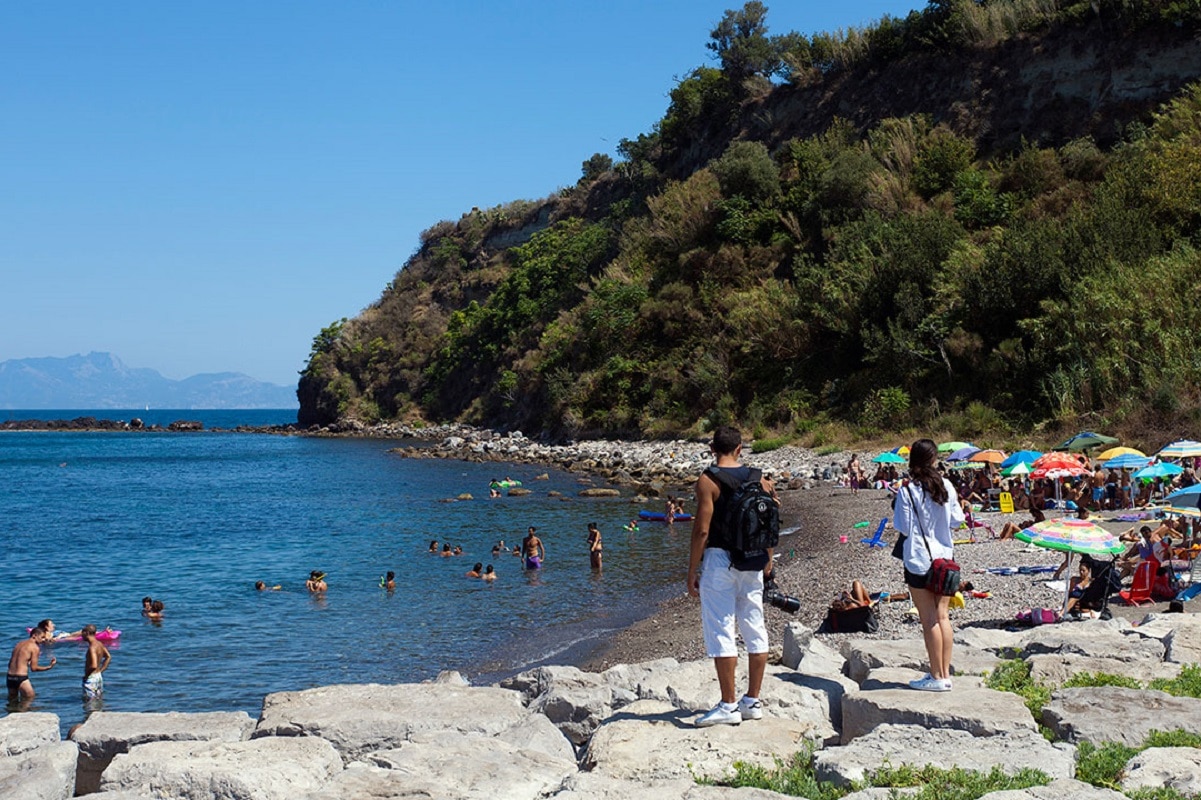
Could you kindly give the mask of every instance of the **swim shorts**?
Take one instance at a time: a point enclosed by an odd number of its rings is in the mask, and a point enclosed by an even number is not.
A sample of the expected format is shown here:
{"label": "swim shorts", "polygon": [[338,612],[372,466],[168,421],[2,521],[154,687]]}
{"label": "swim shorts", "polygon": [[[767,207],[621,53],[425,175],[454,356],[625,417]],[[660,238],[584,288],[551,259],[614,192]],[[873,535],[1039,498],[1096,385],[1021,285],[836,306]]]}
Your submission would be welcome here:
{"label": "swim shorts", "polygon": [[1092,490],[1092,500],[1095,502],[1099,502],[1105,494],[1105,490],[1104,487],[1094,487]]}
{"label": "swim shorts", "polygon": [[706,652],[709,658],[734,657],[738,655],[735,633],[740,632],[748,654],[759,654],[768,652],[768,639],[762,605],[762,572],[737,570],[731,567],[729,551],[719,548],[707,548],[704,554],[700,583],[701,612]]}
{"label": "swim shorts", "polygon": [[536,570],[541,568],[541,559],[536,556],[526,557],[525,564],[527,570]]}
{"label": "swim shorts", "polygon": [[28,675],[22,675],[6,674],[6,685],[9,693],[17,693],[21,684],[28,680]]}
{"label": "swim shorts", "polygon": [[86,699],[94,699],[100,697],[103,692],[103,678],[101,672],[94,672],[83,679],[82,684],[83,692]]}

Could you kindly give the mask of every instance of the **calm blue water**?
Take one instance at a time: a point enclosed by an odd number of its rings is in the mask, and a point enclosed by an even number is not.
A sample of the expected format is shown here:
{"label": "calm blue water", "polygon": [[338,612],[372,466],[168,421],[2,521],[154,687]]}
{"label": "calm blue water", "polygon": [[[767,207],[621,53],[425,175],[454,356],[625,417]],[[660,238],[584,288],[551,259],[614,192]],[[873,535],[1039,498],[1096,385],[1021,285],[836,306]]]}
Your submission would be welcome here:
{"label": "calm blue water", "polygon": [[[245,710],[256,716],[265,693],[339,682],[393,682],[426,679],[449,667],[481,680],[544,660],[582,654],[577,646],[649,612],[665,587],[679,582],[686,561],[688,530],[647,523],[634,537],[619,529],[637,510],[626,500],[581,500],[575,477],[552,471],[548,481],[532,480],[542,469],[401,458],[386,451],[397,442],[223,433],[21,433],[0,433],[0,538],[7,574],[0,611],[0,637],[9,648],[25,635],[25,628],[48,616],[64,631],[90,622],[124,631],[106,676],[105,710]],[[61,643],[43,649],[60,660],[55,670],[35,675],[36,709],[56,712],[66,727],[85,718],[79,687],[84,650],[81,644]],[[538,527],[549,553],[542,573],[523,573],[515,556],[490,557],[491,546],[501,537],[512,547],[530,524]],[[605,538],[605,570],[599,577],[589,571],[585,540],[587,521],[598,521]],[[521,478],[534,496],[488,500],[489,477]],[[140,598],[146,594],[165,600],[166,618],[156,626],[140,616]],[[329,591],[323,599],[305,593],[304,579],[312,568],[328,572]],[[494,563],[500,579],[491,585],[462,577],[474,562]],[[431,538],[463,545],[464,557],[440,558],[425,554]],[[377,585],[384,571],[395,570],[399,589],[391,596]],[[257,579],[284,585],[283,592],[255,592]],[[462,492],[472,492],[473,502],[439,502]],[[548,490],[559,490],[571,499],[549,498]]]}
{"label": "calm blue water", "polygon": [[234,409],[212,410],[176,409],[114,409],[68,410],[53,409],[23,410],[0,409],[0,423],[11,420],[69,420],[81,417],[92,417],[100,419],[129,421],[134,418],[141,419],[146,427],[156,425],[163,427],[180,420],[197,420],[203,422],[206,428],[233,428],[239,426],[260,426],[296,424],[297,411],[293,409]]}

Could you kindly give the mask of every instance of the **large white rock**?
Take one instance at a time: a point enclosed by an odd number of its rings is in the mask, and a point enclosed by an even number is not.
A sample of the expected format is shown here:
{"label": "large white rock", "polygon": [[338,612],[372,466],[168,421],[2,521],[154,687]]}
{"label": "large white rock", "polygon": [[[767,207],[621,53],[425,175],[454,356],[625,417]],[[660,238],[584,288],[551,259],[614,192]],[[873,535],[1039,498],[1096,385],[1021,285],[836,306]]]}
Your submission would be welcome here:
{"label": "large white rock", "polygon": [[348,771],[337,776],[313,797],[354,797],[350,785],[373,788],[362,797],[415,796],[452,797],[468,800],[524,800],[542,795],[558,788],[564,780],[578,771],[574,758],[553,758],[544,753],[520,748],[490,737],[443,732],[419,736],[420,740],[406,743],[396,749],[374,752],[364,760],[373,769]]}
{"label": "large white rock", "polygon": [[601,673],[585,672],[571,666],[544,666],[522,673],[501,683],[502,688],[519,691],[530,710],[543,714],[575,745],[585,744],[596,727],[612,712],[613,690]]}
{"label": "large white rock", "polygon": [[0,757],[0,798],[12,798],[16,800],[67,800],[75,794],[75,774],[78,749],[73,742],[54,741],[16,755]]}
{"label": "large white rock", "polygon": [[[848,675],[857,683],[861,683],[872,670],[882,667],[900,667],[924,671],[929,667],[924,643],[920,638],[897,640],[860,640],[852,642],[848,647],[847,662]],[[995,654],[969,646],[956,646],[952,652],[952,675],[982,675],[994,669],[1001,661]]]}
{"label": "large white rock", "polygon": [[240,741],[248,738],[254,727],[254,721],[245,712],[165,713],[97,712],[90,715],[85,723],[73,730],[69,737],[79,745],[79,764],[77,776],[77,790],[81,793],[95,792],[100,782],[100,776],[116,755],[127,752],[136,745],[159,741]]}
{"label": "large white rock", "polygon": [[[915,669],[892,667],[883,667],[870,671],[859,686],[862,691],[869,691],[887,689],[898,689],[910,691],[909,681],[920,678],[926,674]],[[956,676],[952,679],[955,691],[966,689],[980,689],[985,688],[984,678],[973,675]]]}
{"label": "large white rock", "polygon": [[1059,779],[1047,785],[1019,790],[1007,790],[992,792],[982,796],[979,800],[1128,800],[1125,794],[1113,790],[1097,787],[1072,779]]}
{"label": "large white rock", "polygon": [[691,725],[696,715],[657,701],[638,701],[606,720],[594,734],[581,759],[584,768],[618,779],[670,780],[686,777],[724,778],[730,774],[735,760],[772,768],[776,758],[786,758],[806,747],[805,741],[817,738],[812,727],[791,719],[765,716],[762,720],[699,729]]}
{"label": "large white rock", "polygon": [[532,713],[525,708],[519,692],[490,687],[464,687],[436,684],[356,685],[322,687],[296,692],[273,693],[265,698],[259,723],[252,736],[315,736],[329,741],[347,761],[356,760],[373,751],[395,748],[419,732],[450,731],[496,735],[523,724]]}
{"label": "large white rock", "polygon": [[1060,686],[1071,677],[1080,673],[1104,673],[1128,677],[1145,683],[1158,678],[1173,678],[1179,675],[1181,665],[1149,659],[1132,660],[1126,661],[1067,653],[1034,655],[1025,659],[1031,668],[1030,678],[1037,682],[1054,687]]}
{"label": "large white rock", "polygon": [[1201,796],[1201,749],[1190,747],[1156,747],[1145,750],[1131,758],[1127,763],[1121,783],[1122,789],[1128,792],[1136,789],[1166,787],[1177,791],[1186,796]]}
{"label": "large white rock", "polygon": [[883,724],[845,746],[824,749],[815,754],[814,765],[817,779],[843,785],[864,780],[886,762],[892,766],[911,765],[918,768],[931,765],[944,769],[959,768],[986,772],[996,766],[1010,775],[1028,767],[1039,769],[1053,778],[1070,778],[1074,773],[1074,748],[1057,748],[1035,731],[1024,729],[1004,732],[985,737],[976,737],[967,731],[948,729],[927,729],[919,726]]}
{"label": "large white rock", "polygon": [[45,745],[59,742],[61,738],[59,730],[59,719],[55,714],[42,712],[27,712],[18,714],[10,714],[0,719],[0,756],[11,756],[26,752]]}
{"label": "large white rock", "polygon": [[1011,730],[1038,730],[1035,722],[1020,697],[1012,693],[969,687],[961,688],[957,685],[952,692],[936,693],[902,689],[888,689],[850,693],[843,698],[842,743],[847,744],[883,724],[917,725],[929,728],[949,728],[967,731],[976,736],[989,736]]}
{"label": "large white rock", "polygon": [[1159,640],[1131,633],[1124,633],[1108,622],[1099,620],[1040,626],[1023,634],[1019,657],[1024,658],[1037,654],[1056,653],[1067,653],[1122,661],[1143,660],[1163,661],[1166,646]]}
{"label": "large white rock", "polygon": [[1201,614],[1192,613],[1184,614],[1152,613],[1148,615],[1140,625],[1135,629],[1138,635],[1158,638],[1165,644],[1165,661],[1181,664],[1194,663],[1201,663]]}
{"label": "large white rock", "polygon": [[150,791],[175,800],[289,800],[317,789],[342,770],[342,761],[334,747],[324,740],[308,737],[274,737],[234,742],[210,741],[160,741],[136,746],[127,753],[117,755],[104,773],[100,787],[102,791]]}
{"label": "large white rock", "polygon": [[1113,741],[1134,747],[1141,746],[1150,731],[1181,729],[1201,735],[1201,699],[1173,696],[1157,691],[1128,689],[1115,687],[1086,687],[1056,690],[1043,710],[1042,721],[1060,739],[1076,743],[1087,740],[1098,744],[1105,741]]}

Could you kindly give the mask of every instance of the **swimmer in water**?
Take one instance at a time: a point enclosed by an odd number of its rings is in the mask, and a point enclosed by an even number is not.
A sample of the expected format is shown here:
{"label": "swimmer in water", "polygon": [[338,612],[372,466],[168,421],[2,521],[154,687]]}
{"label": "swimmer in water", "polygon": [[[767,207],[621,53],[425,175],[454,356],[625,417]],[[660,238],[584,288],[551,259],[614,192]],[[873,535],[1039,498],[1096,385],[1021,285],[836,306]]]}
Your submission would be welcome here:
{"label": "swimmer in water", "polygon": [[495,581],[497,577],[494,571],[493,565],[489,564],[486,568],[484,572],[481,576],[482,580],[490,582]]}
{"label": "swimmer in water", "polygon": [[162,620],[165,606],[162,600],[154,600],[152,602],[150,611],[144,615],[152,620]]}
{"label": "swimmer in water", "polygon": [[396,588],[395,575],[394,571],[388,571],[385,577],[381,579],[380,586],[390,592],[395,591]]}
{"label": "swimmer in water", "polygon": [[600,570],[602,567],[602,549],[601,534],[596,523],[593,522],[588,524],[588,530],[587,541],[589,549],[590,565],[593,570]]}
{"label": "swimmer in water", "polygon": [[545,557],[545,548],[543,542],[536,534],[535,526],[530,526],[527,535],[523,540],[521,554],[524,559],[524,565],[526,570],[540,570]]}
{"label": "swimmer in water", "polygon": [[482,563],[477,562],[472,569],[465,573],[465,577],[470,578],[480,578],[483,567]]}
{"label": "swimmer in water", "polygon": [[431,554],[437,554],[438,550],[438,540],[431,540],[428,551]]}
{"label": "swimmer in water", "polygon": [[441,557],[452,557],[453,553],[451,545],[448,543],[444,544],[440,554]]}
{"label": "swimmer in water", "polygon": [[258,591],[264,591],[268,590],[273,591],[279,591],[283,588],[279,584],[268,587],[265,582],[260,580],[255,582],[255,589]]}

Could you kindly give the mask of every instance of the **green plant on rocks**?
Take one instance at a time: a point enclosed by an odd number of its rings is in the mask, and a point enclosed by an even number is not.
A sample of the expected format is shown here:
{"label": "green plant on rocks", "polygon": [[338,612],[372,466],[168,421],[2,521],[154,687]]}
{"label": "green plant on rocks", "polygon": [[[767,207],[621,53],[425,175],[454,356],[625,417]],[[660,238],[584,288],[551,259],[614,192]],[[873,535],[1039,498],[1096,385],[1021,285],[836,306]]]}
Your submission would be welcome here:
{"label": "green plant on rocks", "polygon": [[[1099,746],[1087,741],[1081,742],[1077,750],[1076,779],[1100,787],[1121,791],[1119,784],[1128,761],[1143,750],[1154,747],[1188,747],[1201,748],[1201,736],[1179,729],[1169,731],[1151,731],[1140,747],[1132,747],[1114,742],[1105,742]],[[1173,800],[1189,797],[1178,793],[1164,794],[1156,790],[1140,790],[1130,793],[1131,797],[1140,800]]]}
{"label": "green plant on rocks", "polygon": [[1033,680],[1030,676],[1031,667],[1026,661],[1016,658],[1001,663],[987,677],[985,683],[988,688],[1013,693],[1022,697],[1027,707],[1036,720],[1041,718],[1042,708],[1050,701],[1051,689]]}
{"label": "green plant on rocks", "polygon": [[777,759],[774,769],[739,761],[733,763],[734,774],[719,784],[736,788],[749,787],[765,789],[783,794],[817,800],[836,800],[849,793],[852,789],[837,786],[829,782],[818,782],[812,765],[814,746],[807,743],[804,750],[795,754],[787,762]]}
{"label": "green plant on rocks", "polygon": [[1176,696],[1184,697],[1201,698],[1201,665],[1195,664],[1188,664],[1183,667],[1178,677],[1171,679],[1157,679],[1152,681],[1147,688],[1164,692]]}

